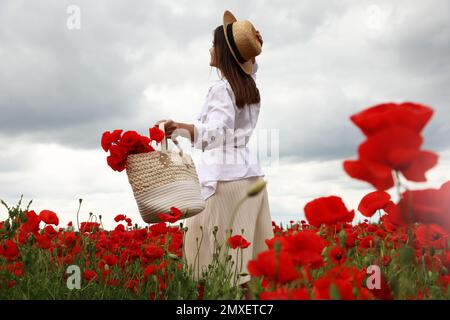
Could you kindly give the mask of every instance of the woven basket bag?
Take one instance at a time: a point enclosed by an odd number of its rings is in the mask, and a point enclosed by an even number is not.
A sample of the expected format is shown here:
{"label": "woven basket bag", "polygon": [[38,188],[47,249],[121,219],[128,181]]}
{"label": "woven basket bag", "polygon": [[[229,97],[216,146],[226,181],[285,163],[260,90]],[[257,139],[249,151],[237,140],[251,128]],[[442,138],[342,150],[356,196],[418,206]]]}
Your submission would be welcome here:
{"label": "woven basket bag", "polygon": [[[167,139],[165,135],[161,143],[161,151],[155,151],[144,153],[128,155],[126,162],[126,172],[140,213],[143,219],[147,223],[154,223],[161,222],[158,216],[159,213],[171,213],[170,207],[174,206],[183,212],[181,219],[192,217],[205,209],[205,200],[202,198],[199,181],[195,166],[190,155],[184,153],[176,139],[171,139],[179,150],[167,150]],[[159,127],[165,134],[164,123],[160,123]]]}

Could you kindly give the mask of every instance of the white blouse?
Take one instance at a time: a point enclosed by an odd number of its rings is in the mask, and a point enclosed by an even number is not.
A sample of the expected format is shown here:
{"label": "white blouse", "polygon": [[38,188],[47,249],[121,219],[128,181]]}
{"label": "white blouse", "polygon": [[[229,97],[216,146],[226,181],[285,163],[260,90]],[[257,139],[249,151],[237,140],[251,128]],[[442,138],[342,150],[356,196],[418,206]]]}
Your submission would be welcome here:
{"label": "white blouse", "polygon": [[[196,164],[202,195],[205,200],[215,193],[217,181],[235,180],[255,176],[264,176],[261,169],[257,155],[251,152],[247,144],[257,123],[260,109],[260,103],[247,105],[242,109],[238,109],[232,88],[226,79],[219,79],[209,89],[204,105],[194,121],[194,139],[192,146],[203,151],[201,158]],[[256,81],[257,62],[253,66],[252,76]]]}

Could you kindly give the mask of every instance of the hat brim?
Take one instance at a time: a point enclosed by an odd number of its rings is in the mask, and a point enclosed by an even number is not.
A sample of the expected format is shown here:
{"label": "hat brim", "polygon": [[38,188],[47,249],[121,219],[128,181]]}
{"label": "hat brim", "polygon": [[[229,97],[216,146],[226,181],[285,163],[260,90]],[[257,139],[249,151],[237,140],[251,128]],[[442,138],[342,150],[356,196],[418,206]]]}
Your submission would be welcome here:
{"label": "hat brim", "polygon": [[224,13],[223,18],[223,28],[228,47],[229,47],[232,54],[234,58],[237,63],[245,73],[251,75],[253,70],[253,65],[251,61],[247,61],[244,63],[240,63],[236,57],[231,47],[226,31],[227,25],[237,21],[235,17],[230,11],[226,10]]}
{"label": "hat brim", "polygon": [[237,20],[233,14],[229,11],[227,9],[224,13],[223,20],[223,25],[225,26],[229,24],[237,21]]}

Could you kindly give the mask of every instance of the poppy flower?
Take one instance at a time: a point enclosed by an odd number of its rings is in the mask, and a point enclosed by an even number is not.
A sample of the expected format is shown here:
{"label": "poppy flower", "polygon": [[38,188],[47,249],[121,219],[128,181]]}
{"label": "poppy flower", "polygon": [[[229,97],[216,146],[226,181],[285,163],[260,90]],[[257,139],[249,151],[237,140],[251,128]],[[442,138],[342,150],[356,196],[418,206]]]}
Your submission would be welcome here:
{"label": "poppy flower", "polygon": [[344,170],[353,178],[366,181],[370,183],[379,190],[385,190],[391,188],[394,184],[392,174],[392,170],[396,170],[402,173],[405,178],[411,181],[418,182],[426,182],[425,173],[436,165],[438,157],[436,154],[430,151],[419,150],[423,140],[419,133],[407,128],[398,126],[390,126],[372,135],[358,147],[359,160],[349,160],[344,161]]}
{"label": "poppy flower", "polygon": [[409,102],[402,103],[384,103],[373,106],[351,116],[350,118],[353,123],[360,128],[363,133],[367,136],[370,136],[390,126],[399,126],[407,128],[415,132],[420,133],[433,115],[433,109],[427,106],[421,104]]}
{"label": "poppy flower", "polygon": [[420,190],[408,190],[404,192],[396,208],[387,215],[389,222],[397,226],[405,225],[416,222],[427,224],[436,224],[441,226],[448,232],[450,232],[450,181],[446,181],[439,189],[432,188]]}
{"label": "poppy flower", "polygon": [[133,130],[129,130],[131,131],[126,131],[121,138],[119,142],[119,145],[123,148],[127,150],[128,152],[132,152],[137,146],[140,140],[140,136],[139,133]]}
{"label": "poppy flower", "polygon": [[339,223],[344,223],[351,222],[354,217],[354,210],[349,211],[340,197],[336,196],[329,196],[327,197],[321,197],[311,201],[306,204],[304,208],[305,215],[310,225],[318,227],[323,224],[328,225],[333,225]]}
{"label": "poppy flower", "polygon": [[114,145],[110,147],[110,154],[107,158],[107,162],[110,167],[114,170],[120,172],[124,170],[126,166],[126,159],[128,155],[127,151],[122,146]]}
{"label": "poppy flower", "polygon": [[360,239],[359,246],[361,248],[366,248],[364,249],[373,248],[375,245],[375,240],[373,236],[369,235],[366,236]]}
{"label": "poppy flower", "polygon": [[126,230],[124,225],[120,224],[116,226],[114,230],[118,232],[125,232]]}
{"label": "poppy flower", "polygon": [[110,148],[113,143],[117,143],[120,138],[121,134],[123,130],[118,129],[111,132],[107,131],[102,134],[101,143],[101,145],[104,151],[107,152],[108,152]]}
{"label": "poppy flower", "polygon": [[51,238],[55,238],[53,237],[57,236],[58,232],[54,229],[52,225],[48,225],[44,228],[44,232]]}
{"label": "poppy flower", "polygon": [[436,249],[445,249],[447,241],[449,234],[443,229],[439,225],[433,224],[426,225],[420,224],[415,231],[416,241],[417,247],[422,248],[433,247]]}
{"label": "poppy flower", "polygon": [[336,264],[341,264],[345,262],[346,260],[346,251],[342,248],[338,246],[334,246],[329,252],[329,256],[331,261]]}
{"label": "poppy flower", "polygon": [[0,243],[0,255],[11,261],[15,260],[19,257],[20,253],[17,244],[13,241],[9,239],[8,239],[2,243]]}
{"label": "poppy flower", "polygon": [[171,207],[170,210],[172,213],[173,214],[159,213],[158,216],[161,220],[166,222],[173,223],[177,221],[181,217],[182,213],[179,209],[175,207]]}
{"label": "poppy flower", "polygon": [[48,210],[42,210],[39,215],[40,220],[47,224],[51,224],[58,225],[59,223],[59,219],[57,216],[57,214],[52,211]]}
{"label": "poppy flower", "polygon": [[100,227],[100,224],[95,222],[81,222],[80,227],[80,231],[83,232],[89,232],[98,231]]}
{"label": "poppy flower", "polygon": [[158,266],[154,265],[149,265],[145,268],[144,273],[145,277],[148,277],[157,273],[159,269]]}
{"label": "poppy flower", "polygon": [[266,281],[275,281],[282,283],[286,283],[293,281],[299,277],[299,275],[296,269],[293,261],[291,255],[286,252],[282,251],[277,255],[274,250],[269,250],[258,254],[255,260],[249,261],[247,267],[249,273],[253,276],[263,276]]}
{"label": "poppy flower", "polygon": [[46,234],[42,234],[44,235],[37,234],[36,236],[35,234],[37,245],[37,247],[43,249],[48,249],[52,247],[52,239]]}
{"label": "poppy flower", "polygon": [[233,249],[239,248],[244,249],[248,247],[251,243],[246,240],[245,238],[240,235],[236,235],[234,236],[233,236],[228,239],[228,243],[231,247]]}
{"label": "poppy flower", "polygon": [[299,232],[293,235],[287,236],[285,238],[282,245],[282,250],[288,252],[292,257],[293,261],[299,265],[305,266],[309,266],[312,268],[317,268],[323,265],[323,258],[321,254],[326,245],[326,241],[317,234],[316,232],[308,230],[304,230],[306,231]]}
{"label": "poppy flower", "polygon": [[360,270],[352,266],[337,266],[329,270],[314,282],[313,287],[313,293],[314,299],[324,300],[335,299],[349,300],[370,298],[371,296],[367,289],[363,288],[363,281],[366,275],[364,271]]}
{"label": "poppy flower", "polygon": [[146,260],[147,263],[152,263],[154,260],[162,258],[164,254],[164,250],[160,247],[153,244],[152,244],[144,247],[144,256],[143,256]]}
{"label": "poppy flower", "polygon": [[152,236],[158,236],[166,234],[169,230],[169,229],[166,224],[167,223],[161,222],[160,223],[156,223],[151,225],[149,228],[149,230]]}
{"label": "poppy flower", "polygon": [[125,220],[126,218],[126,216],[122,214],[118,214],[120,215],[117,215],[114,219],[115,222],[119,222]]}
{"label": "poppy flower", "polygon": [[117,264],[118,262],[118,258],[116,255],[108,254],[107,254],[102,257],[102,261],[109,266],[113,266]]}
{"label": "poppy flower", "polygon": [[363,197],[359,204],[358,209],[364,216],[368,217],[372,217],[376,211],[382,209],[390,202],[391,196],[387,192],[383,191],[377,191],[379,190],[369,193]]}
{"label": "poppy flower", "polygon": [[158,143],[159,143],[163,140],[164,136],[164,132],[157,127],[156,126],[149,129],[149,133],[150,139],[155,141]]}
{"label": "poppy flower", "polygon": [[28,211],[26,215],[27,220],[20,228],[28,232],[32,232],[34,233],[39,231],[39,225],[41,220],[39,216],[36,214],[34,210],[30,210],[32,211]]}
{"label": "poppy flower", "polygon": [[98,275],[95,271],[88,269],[83,272],[83,278],[88,282],[94,281],[97,282],[98,280]]}

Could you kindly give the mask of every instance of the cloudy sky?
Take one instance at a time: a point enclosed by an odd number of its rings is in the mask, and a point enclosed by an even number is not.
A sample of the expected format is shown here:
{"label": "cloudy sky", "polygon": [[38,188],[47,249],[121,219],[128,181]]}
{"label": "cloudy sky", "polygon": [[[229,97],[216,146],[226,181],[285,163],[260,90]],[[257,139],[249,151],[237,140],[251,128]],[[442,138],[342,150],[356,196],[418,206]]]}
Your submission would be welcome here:
{"label": "cloudy sky", "polygon": [[[349,120],[350,115],[376,103],[411,101],[427,104],[436,111],[423,133],[425,140],[424,148],[440,154],[439,165],[428,172],[428,182],[408,186],[422,188],[439,186],[450,178],[450,3],[446,0],[358,1],[354,0],[318,1],[208,1],[204,0],[150,1],[46,1],[2,0],[0,4],[0,198],[13,207],[24,196],[23,205],[33,200],[31,207],[35,210],[49,209],[58,213],[64,224],[75,219],[79,198],[83,199],[80,219],[85,220],[90,212],[103,215],[106,226],[112,226],[113,217],[121,212],[142,224],[126,173],[113,171],[106,164],[106,154],[100,147],[101,133],[112,129],[136,130],[143,134],[158,120],[170,118],[182,122],[190,122],[200,110],[210,85],[218,79],[217,70],[209,66],[212,31],[221,23],[224,10],[231,10],[239,20],[249,19],[260,32],[264,40],[263,51],[258,58],[257,84],[261,94],[261,114],[253,139],[269,132],[279,137],[279,155],[262,164],[268,183],[269,199],[273,220],[280,222],[303,219],[303,205],[318,196],[339,195],[352,210],[364,194],[372,190],[369,184],[351,179],[342,171],[342,160],[355,158],[358,145],[364,137]],[[70,28],[73,4],[80,14],[80,28]],[[6,208],[0,206],[0,219],[6,218]],[[193,158],[199,159],[194,149]]]}

